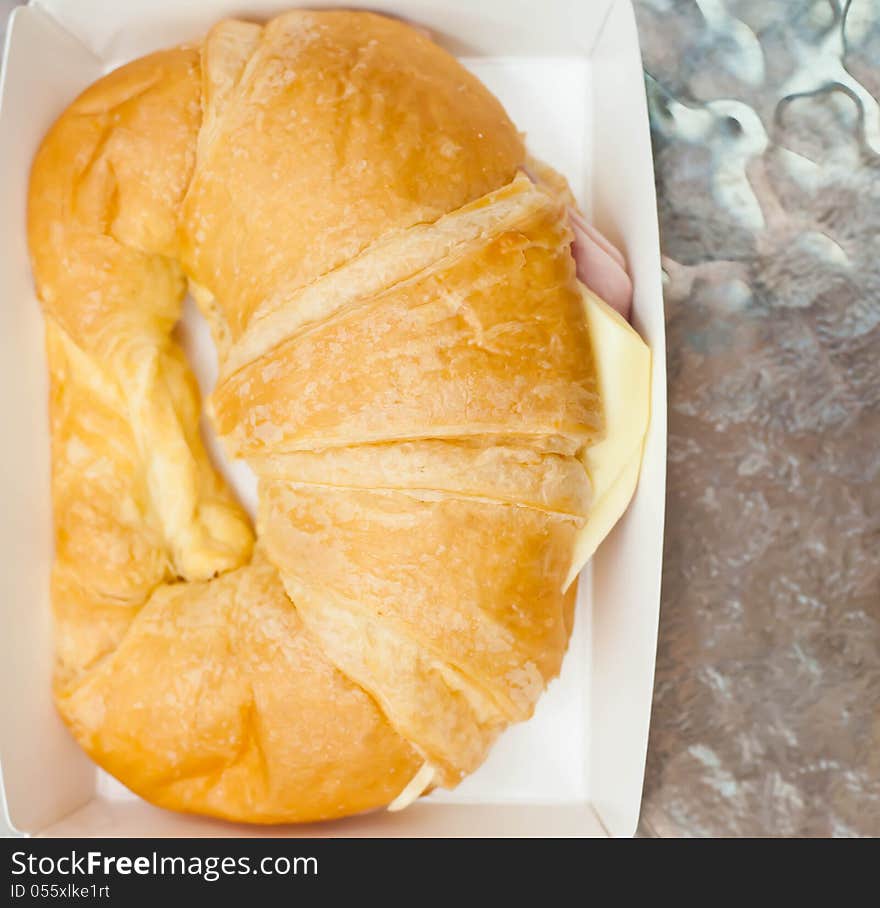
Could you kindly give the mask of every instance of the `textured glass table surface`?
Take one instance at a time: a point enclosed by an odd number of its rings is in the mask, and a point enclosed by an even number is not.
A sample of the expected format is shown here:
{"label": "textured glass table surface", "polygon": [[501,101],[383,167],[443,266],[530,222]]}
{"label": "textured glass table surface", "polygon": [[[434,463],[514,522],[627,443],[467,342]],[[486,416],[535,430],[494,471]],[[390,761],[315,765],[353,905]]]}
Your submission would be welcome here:
{"label": "textured glass table surface", "polygon": [[880,834],[880,270],[880,1],[781,0],[639,0],[636,4],[650,103],[665,276],[669,379],[668,513],[657,673],[641,829],[652,835]]}
{"label": "textured glass table surface", "polygon": [[[668,512],[657,679],[640,831],[646,835],[880,835],[880,124],[880,0],[636,0],[650,106],[659,204],[668,332],[669,404]],[[13,3],[0,0],[3,17]]]}

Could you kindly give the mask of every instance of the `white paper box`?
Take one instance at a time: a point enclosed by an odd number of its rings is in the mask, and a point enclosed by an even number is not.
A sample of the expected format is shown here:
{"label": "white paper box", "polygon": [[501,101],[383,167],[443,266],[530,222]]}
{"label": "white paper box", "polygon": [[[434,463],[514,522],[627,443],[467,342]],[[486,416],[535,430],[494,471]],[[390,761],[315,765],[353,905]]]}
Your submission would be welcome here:
{"label": "white paper box", "polygon": [[[262,19],[294,4],[268,0],[133,0],[113,5],[99,0],[34,0],[13,13],[9,24],[0,105],[0,194],[5,204],[0,236],[0,409],[6,434],[0,449],[0,616],[0,760],[8,821],[20,832],[51,835],[204,835],[259,834],[381,836],[430,835],[633,835],[638,820],[651,705],[659,601],[664,502],[666,431],[664,322],[652,163],[637,33],[629,0],[346,0],[344,6],[380,9],[424,24],[488,84],[528,136],[529,149],[564,172],[593,222],[625,251],[635,286],[634,323],[653,351],[652,419],[638,491],[628,511],[581,578],[575,632],[561,678],[551,685],[531,722],[507,731],[484,766],[455,791],[438,793],[397,815],[382,812],[317,826],[253,829],[170,813],[149,806],[96,769],[69,736],[54,711],[50,700],[51,638],[48,580],[52,552],[46,374],[41,317],[31,282],[25,238],[25,203],[30,162],[46,129],[79,91],[114,66],[154,49],[198,38],[215,21],[230,14]],[[212,360],[202,327],[190,311],[187,324],[195,366],[204,389],[211,382]],[[340,5],[311,0],[309,7]]]}

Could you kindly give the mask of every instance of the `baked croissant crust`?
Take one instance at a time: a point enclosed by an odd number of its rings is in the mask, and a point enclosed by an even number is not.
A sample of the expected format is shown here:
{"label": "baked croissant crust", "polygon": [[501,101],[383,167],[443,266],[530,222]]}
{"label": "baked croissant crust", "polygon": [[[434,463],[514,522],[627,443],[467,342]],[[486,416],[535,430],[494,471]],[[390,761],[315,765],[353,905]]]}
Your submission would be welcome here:
{"label": "baked croissant crust", "polygon": [[[55,697],[60,714],[90,757],[136,793],[163,807],[258,823],[311,821],[355,813],[455,783],[478,766],[505,726],[528,718],[546,683],[558,673],[571,629],[575,584],[596,495],[587,453],[609,439],[585,289],[576,279],[563,195],[525,176],[522,139],[495,98],[447,53],[404,23],[368,13],[294,11],[262,25],[224,20],[197,46],[158,52],[117,69],[85,91],[54,124],[34,160],[29,197],[29,244],[47,329],[56,550],[51,582],[57,643]],[[259,480],[256,529],[205,453],[198,389],[174,331],[188,288],[211,326],[220,374],[206,411],[230,455],[245,459]],[[639,455],[643,428],[628,453]]]}

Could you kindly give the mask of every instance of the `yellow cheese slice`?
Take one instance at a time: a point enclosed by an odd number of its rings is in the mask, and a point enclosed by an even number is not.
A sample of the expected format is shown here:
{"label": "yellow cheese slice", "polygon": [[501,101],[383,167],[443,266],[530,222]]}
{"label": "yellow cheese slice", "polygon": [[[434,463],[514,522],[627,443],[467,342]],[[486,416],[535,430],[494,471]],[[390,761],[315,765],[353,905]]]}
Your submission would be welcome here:
{"label": "yellow cheese slice", "polygon": [[424,794],[434,781],[435,770],[429,763],[425,762],[396,798],[385,808],[389,812],[398,812],[406,808]]}
{"label": "yellow cheese slice", "polygon": [[624,318],[583,285],[582,296],[591,334],[600,390],[605,412],[606,434],[602,441],[584,450],[581,457],[593,486],[593,503],[589,518],[577,538],[571,571],[566,582],[566,588],[586,563],[626,509],[637,484],[645,439],[650,418],[651,350]]}

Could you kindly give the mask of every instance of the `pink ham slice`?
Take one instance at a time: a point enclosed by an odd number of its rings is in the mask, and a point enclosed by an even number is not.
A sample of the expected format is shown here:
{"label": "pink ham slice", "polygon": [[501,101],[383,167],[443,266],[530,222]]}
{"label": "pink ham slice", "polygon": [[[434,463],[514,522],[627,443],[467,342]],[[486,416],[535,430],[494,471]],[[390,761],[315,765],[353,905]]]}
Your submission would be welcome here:
{"label": "pink ham slice", "polygon": [[569,207],[569,215],[574,235],[572,250],[578,278],[591,290],[626,319],[630,318],[633,292],[632,282],[627,272],[623,255],[598,231],[586,222],[582,215],[576,209]]}

